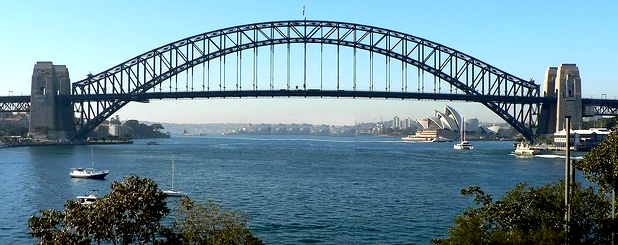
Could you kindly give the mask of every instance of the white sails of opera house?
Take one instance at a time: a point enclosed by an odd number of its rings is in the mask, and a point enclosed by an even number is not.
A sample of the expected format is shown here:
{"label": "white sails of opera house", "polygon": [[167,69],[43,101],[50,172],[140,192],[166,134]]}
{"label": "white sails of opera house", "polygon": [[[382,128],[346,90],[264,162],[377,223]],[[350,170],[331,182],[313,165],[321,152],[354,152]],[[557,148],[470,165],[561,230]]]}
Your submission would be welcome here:
{"label": "white sails of opera house", "polygon": [[[458,132],[462,122],[460,122],[461,118],[460,114],[456,110],[451,107],[447,105],[444,109],[444,112],[434,110],[434,116],[418,119],[417,121],[424,130],[448,130]],[[475,129],[473,130],[465,130],[468,131],[475,131],[479,129],[479,123],[478,119],[474,118],[472,119],[466,120],[466,129]]]}

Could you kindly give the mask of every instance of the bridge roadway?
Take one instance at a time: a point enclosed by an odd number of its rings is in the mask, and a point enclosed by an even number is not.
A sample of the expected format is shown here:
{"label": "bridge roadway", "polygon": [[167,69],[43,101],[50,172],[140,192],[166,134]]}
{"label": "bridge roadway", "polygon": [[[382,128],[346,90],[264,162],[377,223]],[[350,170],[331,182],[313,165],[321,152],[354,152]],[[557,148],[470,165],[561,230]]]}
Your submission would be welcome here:
{"label": "bridge roadway", "polygon": [[[329,90],[312,89],[302,90],[290,90],[282,89],[280,90],[255,90],[233,91],[204,91],[182,92],[163,92],[132,94],[102,94],[80,95],[60,95],[61,99],[75,102],[116,100],[127,101],[147,102],[152,99],[183,99],[206,98],[231,98],[254,97],[319,97],[342,98],[372,98],[395,99],[432,100],[439,101],[458,101],[477,102],[481,103],[486,102],[505,102],[512,103],[533,104],[556,103],[556,98],[550,97],[508,96],[475,95],[465,94],[451,94],[429,93],[401,92],[365,91]],[[0,111],[19,112],[25,112],[29,111],[30,96],[0,96]],[[604,99],[591,99],[583,98],[582,101],[583,106],[593,106],[598,107],[597,112],[600,115],[618,115],[618,100]]]}
{"label": "bridge roadway", "polygon": [[0,112],[29,112],[30,108],[30,95],[26,95],[28,96],[0,96]]}
{"label": "bridge roadway", "polygon": [[254,90],[232,91],[205,91],[183,92],[163,92],[132,94],[108,94],[86,95],[72,95],[66,97],[73,102],[112,100],[135,101],[146,101],[151,99],[204,98],[231,98],[254,97],[320,97],[343,98],[372,98],[395,99],[437,100],[480,102],[488,102],[492,101],[499,102],[525,103],[529,104],[540,103],[555,103],[555,98],[520,96],[500,96],[457,94],[422,93],[402,92],[364,91],[330,90],[311,89],[303,90],[283,90]]}

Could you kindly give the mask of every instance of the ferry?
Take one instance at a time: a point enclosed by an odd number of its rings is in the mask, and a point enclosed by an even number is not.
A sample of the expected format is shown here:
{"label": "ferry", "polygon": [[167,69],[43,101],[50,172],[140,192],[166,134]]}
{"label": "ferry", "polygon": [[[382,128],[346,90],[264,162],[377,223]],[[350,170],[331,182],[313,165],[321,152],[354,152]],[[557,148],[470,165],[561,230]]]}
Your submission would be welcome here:
{"label": "ferry", "polygon": [[454,139],[447,138],[440,136],[436,137],[438,138],[434,138],[430,141],[433,142],[452,142],[453,140]]}
{"label": "ferry", "polygon": [[405,137],[400,138],[405,141],[415,141],[430,142],[435,138],[431,137],[421,136],[415,135],[409,135]]}
{"label": "ferry", "polygon": [[416,134],[400,138],[405,141],[412,141],[431,142],[451,142],[452,140],[453,139],[446,138],[438,135],[438,131],[436,130],[420,130],[422,131],[417,131]]}
{"label": "ferry", "polygon": [[517,156],[533,156],[533,155],[537,154],[537,151],[535,149],[531,148],[531,145],[523,141],[519,143],[518,143],[515,150],[512,153]]}

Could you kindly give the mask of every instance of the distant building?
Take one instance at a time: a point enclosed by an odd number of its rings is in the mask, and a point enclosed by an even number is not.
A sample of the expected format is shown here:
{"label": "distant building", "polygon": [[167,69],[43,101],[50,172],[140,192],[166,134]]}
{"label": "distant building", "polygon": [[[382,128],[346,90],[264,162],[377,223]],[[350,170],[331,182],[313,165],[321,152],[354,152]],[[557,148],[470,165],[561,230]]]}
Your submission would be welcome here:
{"label": "distant building", "polygon": [[[575,150],[582,151],[587,151],[595,147],[608,136],[611,131],[604,128],[592,128],[587,130],[571,130],[570,137],[570,144]],[[556,147],[566,149],[566,134],[565,130],[563,130],[558,132],[554,133],[554,143]]]}
{"label": "distant building", "polygon": [[120,136],[121,132],[121,125],[122,127],[119,117],[119,115],[116,115],[116,118],[110,120],[108,128],[109,128],[109,135],[116,136]]}
{"label": "distant building", "polygon": [[399,117],[397,116],[396,115],[393,119],[393,128],[402,128],[401,125],[401,121]]}

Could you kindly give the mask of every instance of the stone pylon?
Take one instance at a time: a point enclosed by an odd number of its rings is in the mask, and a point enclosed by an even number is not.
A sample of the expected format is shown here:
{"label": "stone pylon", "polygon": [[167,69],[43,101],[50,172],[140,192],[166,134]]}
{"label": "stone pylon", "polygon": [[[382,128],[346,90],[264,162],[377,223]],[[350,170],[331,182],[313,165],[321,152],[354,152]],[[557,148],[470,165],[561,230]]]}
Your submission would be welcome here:
{"label": "stone pylon", "polygon": [[34,139],[63,140],[69,139],[75,134],[75,129],[73,107],[70,101],[62,101],[58,95],[71,95],[71,85],[68,70],[65,65],[55,65],[51,62],[37,62],[34,67],[31,86],[31,98],[30,119],[29,132]]}
{"label": "stone pylon", "polygon": [[[541,104],[538,126],[537,131],[537,135],[548,135],[553,134],[556,127],[557,111],[557,104],[546,104]],[[555,83],[558,67],[549,67],[545,74],[543,85],[543,90],[541,96],[548,97],[556,97],[557,92],[556,88]]]}
{"label": "stone pylon", "polygon": [[566,129],[566,116],[570,116],[571,129],[575,130],[583,128],[583,109],[582,105],[581,82],[578,67],[574,64],[561,64],[558,68],[555,83],[556,83],[557,99],[557,103],[556,132]]}
{"label": "stone pylon", "polygon": [[558,100],[556,104],[543,104],[541,107],[537,132],[538,135],[550,135],[554,133],[565,129],[566,116],[571,117],[571,129],[582,129],[583,125],[583,114],[581,90],[581,80],[578,68],[575,64],[562,64],[558,67],[549,67],[545,74],[545,79],[543,83],[543,92],[542,96],[550,97],[554,97]]}

